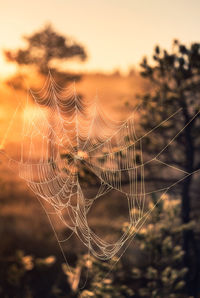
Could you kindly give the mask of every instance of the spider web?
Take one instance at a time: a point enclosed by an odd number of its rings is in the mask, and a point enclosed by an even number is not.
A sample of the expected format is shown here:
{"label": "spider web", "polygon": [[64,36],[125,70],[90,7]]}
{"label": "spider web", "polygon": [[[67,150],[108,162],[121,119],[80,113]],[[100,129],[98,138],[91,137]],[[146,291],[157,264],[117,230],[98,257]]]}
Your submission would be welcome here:
{"label": "spider web", "polygon": [[[29,94],[34,102],[31,117],[23,124],[20,158],[19,162],[9,157],[9,163],[11,167],[18,171],[20,177],[25,180],[29,188],[40,198],[48,202],[52,207],[55,213],[59,217],[66,227],[76,234],[81,241],[95,257],[104,260],[110,259],[118,253],[128,240],[132,239],[137,231],[144,223],[150,211],[146,209],[148,196],[154,193],[160,193],[160,200],[174,186],[193,173],[186,172],[181,169],[166,163],[160,159],[161,155],[193,119],[192,119],[166,144],[158,154],[148,159],[143,157],[143,140],[155,130],[180,113],[181,109],[176,112],[156,126],[150,131],[141,136],[137,136],[135,121],[139,105],[125,121],[119,121],[113,120],[105,114],[98,102],[97,98],[92,101],[83,99],[76,93],[75,84],[70,88],[61,88],[49,73],[43,88],[37,91],[30,90]],[[126,198],[129,215],[129,227],[114,244],[100,238],[90,227],[88,223],[88,214],[95,201],[114,190],[119,192]],[[173,170],[180,174],[177,181],[161,188],[147,190],[145,183],[145,168],[150,167],[156,164]],[[81,185],[79,171],[84,165],[100,182],[97,193],[92,197],[88,197],[84,192]],[[27,106],[29,101],[27,97]],[[56,238],[60,242],[64,242]]]}

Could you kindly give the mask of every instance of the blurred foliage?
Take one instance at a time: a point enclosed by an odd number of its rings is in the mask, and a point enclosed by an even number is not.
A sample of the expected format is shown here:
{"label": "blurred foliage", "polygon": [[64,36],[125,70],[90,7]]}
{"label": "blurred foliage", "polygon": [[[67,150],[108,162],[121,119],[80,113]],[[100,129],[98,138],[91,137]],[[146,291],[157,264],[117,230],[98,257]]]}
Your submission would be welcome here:
{"label": "blurred foliage", "polygon": [[152,198],[152,202],[150,204],[150,208],[154,208],[147,225],[140,229],[136,236],[135,240],[139,247],[141,255],[141,262],[131,270],[131,277],[134,283],[139,285],[138,289],[135,292],[137,297],[184,297],[183,292],[185,285],[184,278],[188,270],[183,264],[184,251],[182,249],[182,235],[184,230],[193,229],[193,223],[181,224],[180,217],[180,199],[173,199],[173,200],[166,196],[163,200],[157,201],[155,196]]}
{"label": "blurred foliage", "polygon": [[32,255],[25,255],[23,251],[18,250],[15,256],[11,257],[7,256],[4,258],[1,257],[0,282],[0,297],[15,297],[20,298],[24,297],[28,298],[35,297],[56,297],[51,295],[52,287],[54,283],[54,278],[55,270],[51,271],[53,267],[54,269],[56,260],[54,256],[49,256],[45,258],[37,258]]}
{"label": "blurred foliage", "polygon": [[[178,168],[188,173],[192,173],[200,169],[200,88],[200,43],[193,43],[188,46],[181,43],[177,40],[174,40],[171,52],[156,46],[153,56],[153,62],[149,62],[145,57],[141,64],[142,69],[141,74],[144,77],[151,83],[153,87],[152,91],[141,97],[143,107],[140,111],[141,126],[145,132],[153,129],[164,120],[170,117],[168,121],[164,123],[152,132],[149,138],[147,137],[143,145],[144,150],[147,154],[155,156],[160,161]],[[194,231],[190,230],[183,233],[183,249],[185,252],[184,260],[185,266],[189,269],[185,281],[187,281],[187,292],[191,295],[196,295],[199,290],[200,274],[200,250]],[[181,195],[181,218],[183,224],[187,224],[192,218],[192,209],[191,204],[192,198],[192,184],[194,181],[194,175],[189,175],[179,183],[179,187]],[[159,181],[160,177],[164,176],[163,171],[153,171],[150,175],[153,181]],[[170,175],[164,179],[171,178]],[[171,117],[176,112],[176,116]]]}
{"label": "blurred foliage", "polygon": [[[59,33],[55,31],[53,27],[49,24],[45,26],[45,27],[29,36],[24,36],[24,39],[27,45],[26,48],[22,48],[15,50],[5,50],[4,54],[8,62],[15,63],[20,67],[24,66],[28,66],[28,70],[25,75],[29,75],[31,72],[30,66],[33,66],[38,73],[44,76],[46,76],[50,70],[56,80],[62,85],[69,81],[74,80],[80,79],[80,76],[63,71],[59,70],[59,66],[69,60],[76,59],[78,58],[80,61],[84,61],[87,57],[86,51],[83,46],[79,44],[75,41],[70,38],[66,37]],[[14,87],[19,89],[24,88],[23,83],[22,77],[18,72],[16,75],[8,80],[8,84],[11,83]]]}
{"label": "blurred foliage", "polygon": [[[184,262],[185,253],[183,243],[188,240],[183,237],[194,229],[194,225],[190,217],[190,206],[185,201],[189,202],[189,189],[191,180],[187,178],[187,183],[184,182],[182,196],[173,200],[167,197],[162,201],[157,201],[157,197],[152,197],[151,207],[155,206],[146,224],[135,235],[134,244],[140,251],[133,250],[132,254],[137,253],[138,262],[126,264],[123,260],[112,259],[110,263],[101,261],[87,255],[79,256],[75,266],[68,268],[66,264],[62,264],[53,256],[48,256],[44,258],[39,258],[33,255],[26,255],[21,251],[17,251],[15,257],[1,256],[0,277],[0,297],[16,298],[43,297],[103,297],[107,298],[116,297],[135,297],[178,298],[189,297],[184,292],[186,288],[186,276],[189,271]],[[142,63],[142,75],[151,81],[155,87],[152,92],[142,97],[144,109],[141,113],[142,128],[149,130],[180,108],[183,108],[178,121],[173,119],[157,131],[155,135],[143,145],[146,151],[159,153],[165,143],[173,138],[175,125],[179,131],[195,114],[199,110],[200,80],[200,44],[193,44],[188,48],[175,40],[172,54],[156,46],[154,57],[155,64],[151,66],[145,58]],[[46,74],[54,59],[63,60],[74,57],[80,57],[83,61],[86,57],[84,49],[76,44],[72,45],[67,45],[65,38],[54,31],[50,25],[26,38],[27,48],[23,50],[5,52],[7,59],[20,65],[34,65],[40,74]],[[200,126],[199,118],[195,118],[188,127],[172,144],[172,149],[162,156],[164,162],[172,162],[186,171],[191,172],[199,167],[199,130]],[[86,186],[89,181],[94,184],[91,173],[81,169],[80,178]],[[54,68],[53,72],[59,77],[67,80],[73,77]],[[127,229],[128,224],[124,223],[123,229]],[[62,158],[70,159],[72,156],[63,156]],[[105,155],[101,163],[106,161]],[[16,80],[17,84],[21,80]]]}
{"label": "blurred foliage", "polygon": [[141,127],[147,131],[152,129],[173,114],[179,110],[177,117],[172,117],[150,135],[150,139],[146,138],[144,146],[144,150],[149,153],[153,152],[158,154],[169,141],[190,121],[189,125],[177,136],[166,150],[161,155],[163,161],[170,162],[188,172],[191,172],[200,168],[200,136],[199,132],[200,126],[200,118],[197,114],[200,110],[200,43],[194,43],[187,47],[175,39],[171,52],[156,46],[153,56],[154,62],[149,63],[145,57],[141,64],[141,75],[151,82],[152,88],[151,92],[147,93],[143,96],[139,96],[142,102],[140,122]]}
{"label": "blurred foliage", "polygon": [[[83,281],[80,281],[80,272],[86,276],[87,280],[86,289],[77,295],[80,297],[96,297],[100,298],[125,297],[155,297],[159,298],[188,297],[184,295],[185,282],[184,278],[188,270],[183,264],[183,260],[184,252],[181,246],[182,236],[183,230],[188,230],[193,228],[193,223],[181,224],[180,217],[180,199],[173,200],[166,196],[164,201],[157,201],[156,197],[152,197],[150,204],[150,208],[154,208],[146,225],[137,232],[134,241],[135,246],[139,247],[138,258],[139,262],[128,266],[114,256],[110,263],[100,261],[92,257],[85,256],[80,257],[75,268],[71,268],[71,273],[65,266],[65,273],[74,292],[78,291],[78,284],[83,284]],[[124,223],[123,229],[126,230],[130,223]],[[87,270],[90,270],[87,278]]]}
{"label": "blurred foliage", "polygon": [[[166,196],[163,201],[157,201],[157,197],[152,197],[149,208],[153,208],[147,223],[137,232],[134,240],[134,246],[140,250],[133,250],[132,253],[138,254],[135,262],[128,262],[128,264],[122,260],[115,257],[110,261],[101,261],[89,255],[82,255],[78,257],[75,266],[67,266],[66,263],[60,263],[54,256],[50,256],[43,258],[34,257],[33,255],[26,255],[21,251],[17,251],[15,257],[9,258],[1,259],[0,284],[0,297],[17,297],[21,298],[38,297],[36,298],[55,297],[95,297],[99,298],[130,297],[182,298],[188,296],[184,294],[185,286],[184,278],[188,269],[184,267],[183,262],[184,251],[181,246],[183,230],[188,230],[193,228],[193,222],[183,225],[180,221],[180,199],[178,198],[173,200]],[[128,223],[124,223],[123,230],[127,229]]]}

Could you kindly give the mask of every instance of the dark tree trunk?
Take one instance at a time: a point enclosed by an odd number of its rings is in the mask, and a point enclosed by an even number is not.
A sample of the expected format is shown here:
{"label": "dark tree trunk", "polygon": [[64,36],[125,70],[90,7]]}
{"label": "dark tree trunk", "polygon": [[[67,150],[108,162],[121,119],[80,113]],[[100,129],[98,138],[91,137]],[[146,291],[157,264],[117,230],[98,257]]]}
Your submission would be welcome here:
{"label": "dark tree trunk", "polygon": [[[198,297],[199,277],[200,263],[197,242],[195,238],[195,232],[191,229],[187,229],[183,231],[183,249],[185,253],[184,258],[184,266],[188,268],[188,272],[185,279],[186,283],[186,287],[188,294],[194,297]],[[182,203],[181,216],[183,224],[187,224],[191,219],[191,197],[190,193],[192,181],[192,174],[183,180],[182,191]],[[192,123],[185,128],[184,136],[185,142],[185,154],[186,166],[185,168],[188,173],[192,173],[194,169],[194,156],[195,152],[192,137],[191,131]],[[189,123],[189,118],[186,110],[184,109],[185,123]]]}
{"label": "dark tree trunk", "polygon": [[[185,281],[186,281],[186,286],[188,294],[194,297],[197,297],[198,288],[199,274],[199,262],[198,249],[194,233],[194,231],[189,229],[190,230],[184,230],[183,233],[183,249],[185,253],[184,258],[184,266],[188,268],[188,270]],[[190,220],[190,187],[192,179],[190,175],[189,177],[184,180],[184,182],[182,190],[182,208],[181,212],[182,222],[186,225]]]}

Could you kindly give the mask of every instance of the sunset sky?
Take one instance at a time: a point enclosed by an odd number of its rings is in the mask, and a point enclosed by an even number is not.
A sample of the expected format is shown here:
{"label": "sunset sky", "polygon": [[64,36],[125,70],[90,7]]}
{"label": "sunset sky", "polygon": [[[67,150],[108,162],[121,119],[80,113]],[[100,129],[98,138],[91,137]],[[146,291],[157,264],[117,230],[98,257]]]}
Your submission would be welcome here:
{"label": "sunset sky", "polygon": [[[9,0],[0,0],[0,49],[7,48],[15,48],[23,45],[22,35],[28,35],[44,26],[48,22],[52,23],[56,30],[70,37],[75,39],[86,47],[89,56],[88,61],[81,64],[76,63],[69,65],[70,68],[85,71],[112,71],[119,68],[123,71],[127,71],[131,65],[137,66],[144,55],[151,55],[155,44],[159,44],[164,47],[170,48],[172,41],[175,37],[185,43],[189,43],[193,41],[200,41],[200,0],[170,0],[166,1],[156,0],[69,0],[45,0],[41,1]],[[0,51],[0,76],[7,74],[14,70],[13,66],[5,62]]]}

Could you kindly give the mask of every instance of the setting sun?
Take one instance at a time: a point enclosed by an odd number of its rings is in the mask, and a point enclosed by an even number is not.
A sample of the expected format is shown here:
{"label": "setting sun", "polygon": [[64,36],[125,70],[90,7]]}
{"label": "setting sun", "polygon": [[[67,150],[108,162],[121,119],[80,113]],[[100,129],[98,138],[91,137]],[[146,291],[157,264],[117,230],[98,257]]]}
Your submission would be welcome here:
{"label": "setting sun", "polygon": [[0,0],[0,240],[0,298],[115,298],[200,298],[200,202],[199,198],[200,164],[200,1],[196,0],[100,0],[29,0]]}

